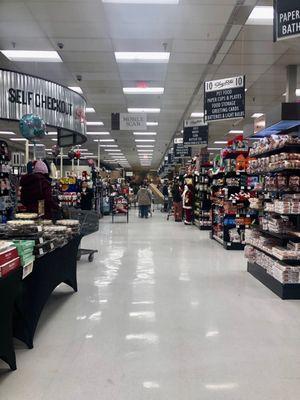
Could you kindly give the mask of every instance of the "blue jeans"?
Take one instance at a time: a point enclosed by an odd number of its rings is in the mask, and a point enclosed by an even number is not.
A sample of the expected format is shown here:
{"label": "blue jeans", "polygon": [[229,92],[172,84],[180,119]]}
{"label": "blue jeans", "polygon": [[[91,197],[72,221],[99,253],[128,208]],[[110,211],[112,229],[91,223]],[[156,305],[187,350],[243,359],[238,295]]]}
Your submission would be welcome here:
{"label": "blue jeans", "polygon": [[140,206],[140,212],[141,218],[148,218],[148,212],[149,206],[145,205],[141,205],[143,206]]}

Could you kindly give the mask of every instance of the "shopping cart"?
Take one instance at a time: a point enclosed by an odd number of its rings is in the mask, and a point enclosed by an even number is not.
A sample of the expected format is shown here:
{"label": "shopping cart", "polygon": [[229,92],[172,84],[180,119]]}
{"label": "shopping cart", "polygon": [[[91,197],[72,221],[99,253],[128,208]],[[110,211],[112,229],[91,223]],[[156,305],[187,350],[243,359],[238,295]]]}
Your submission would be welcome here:
{"label": "shopping cart", "polygon": [[[70,207],[64,210],[64,214],[70,219],[77,219],[80,224],[80,233],[82,237],[89,235],[98,231],[99,229],[99,215],[96,211],[92,210],[82,210]],[[82,255],[88,255],[88,262],[92,262],[94,258],[94,254],[98,252],[98,250],[87,249],[83,249],[79,247],[77,255],[77,260],[80,260]]]}
{"label": "shopping cart", "polygon": [[115,217],[118,217],[122,216],[126,217],[126,221],[128,224],[129,220],[129,214],[128,201],[126,197],[122,195],[111,196],[111,201],[112,219],[112,223],[116,222],[115,221]]}

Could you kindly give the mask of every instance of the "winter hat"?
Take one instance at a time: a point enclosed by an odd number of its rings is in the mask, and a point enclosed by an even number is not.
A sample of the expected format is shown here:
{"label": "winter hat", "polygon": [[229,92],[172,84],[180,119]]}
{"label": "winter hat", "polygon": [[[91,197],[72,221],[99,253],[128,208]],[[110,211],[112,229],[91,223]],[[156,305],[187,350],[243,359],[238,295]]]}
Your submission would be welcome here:
{"label": "winter hat", "polygon": [[35,163],[33,172],[35,173],[48,174],[48,169],[46,165],[43,161],[39,160],[37,161],[35,162],[37,163]]}

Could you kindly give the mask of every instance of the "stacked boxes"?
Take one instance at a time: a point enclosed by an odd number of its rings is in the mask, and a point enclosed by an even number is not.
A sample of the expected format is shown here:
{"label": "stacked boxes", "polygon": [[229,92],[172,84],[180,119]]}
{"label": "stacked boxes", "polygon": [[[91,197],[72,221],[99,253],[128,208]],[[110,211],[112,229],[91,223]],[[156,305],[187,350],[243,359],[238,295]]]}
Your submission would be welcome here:
{"label": "stacked boxes", "polygon": [[8,241],[1,241],[0,244],[0,277],[3,277],[7,275],[14,270],[20,267],[20,258],[19,258],[17,250],[15,246],[13,246],[13,243]]}
{"label": "stacked boxes", "polygon": [[30,273],[32,272],[33,264],[35,257],[33,254],[35,245],[35,240],[14,240],[13,242],[17,249],[20,258],[20,262],[23,268],[23,279]]}

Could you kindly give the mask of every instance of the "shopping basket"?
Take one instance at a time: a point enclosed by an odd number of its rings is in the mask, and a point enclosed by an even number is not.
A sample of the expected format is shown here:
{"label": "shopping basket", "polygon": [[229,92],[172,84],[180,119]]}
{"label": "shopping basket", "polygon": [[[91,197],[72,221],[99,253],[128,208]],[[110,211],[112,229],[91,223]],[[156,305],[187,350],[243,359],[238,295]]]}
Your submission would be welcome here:
{"label": "shopping basket", "polygon": [[[69,207],[71,208],[64,209],[64,214],[70,219],[75,219],[79,221],[80,225],[80,233],[82,237],[89,235],[98,231],[99,229],[99,215],[96,211],[92,210],[83,210]],[[77,256],[77,260],[80,260],[82,255],[88,255],[88,262],[92,262],[94,258],[94,254],[98,252],[98,250],[84,249],[79,247]]]}

